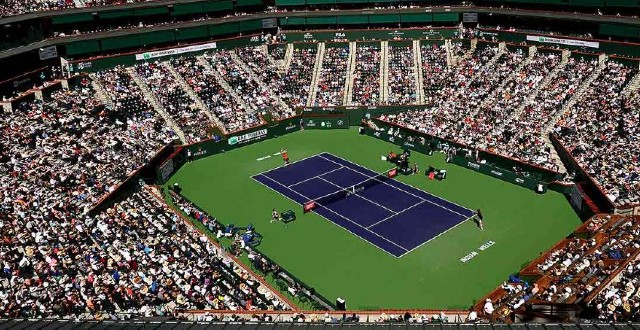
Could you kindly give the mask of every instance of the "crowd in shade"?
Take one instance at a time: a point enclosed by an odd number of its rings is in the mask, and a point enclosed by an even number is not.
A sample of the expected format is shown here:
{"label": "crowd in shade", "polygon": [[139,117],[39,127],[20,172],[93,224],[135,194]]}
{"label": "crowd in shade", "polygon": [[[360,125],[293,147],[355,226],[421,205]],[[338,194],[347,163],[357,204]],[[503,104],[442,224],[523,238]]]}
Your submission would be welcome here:
{"label": "crowd in shade", "polygon": [[380,45],[356,45],[356,59],[355,68],[353,74],[351,105],[371,106],[380,104],[380,87],[381,79],[380,75],[381,57]]}
{"label": "crowd in shade", "polygon": [[[497,321],[509,321],[516,311],[526,309],[528,305],[535,303],[546,303],[583,304],[593,305],[600,314],[601,320],[614,321],[622,321],[637,320],[638,314],[629,313],[629,308],[636,310],[640,302],[637,295],[638,291],[637,274],[640,269],[632,259],[640,249],[640,221],[631,217],[616,216],[612,218],[607,218],[605,234],[592,231],[596,236],[589,238],[570,238],[566,239],[537,259],[520,272],[523,278],[534,278],[534,281],[526,281],[517,276],[512,276],[487,297],[486,302],[476,305],[482,318]],[[623,272],[620,281],[607,282],[617,272]]]}
{"label": "crowd in shade", "polygon": [[282,99],[294,108],[307,106],[315,67],[317,52],[317,47],[311,47],[309,48],[294,48],[290,64],[283,77],[284,83],[284,89],[279,93]]}
{"label": "crowd in shade", "polygon": [[[135,83],[130,75],[122,65],[111,69],[103,70],[97,73],[96,77],[96,81],[103,90],[108,100],[112,105],[117,113],[125,114],[129,125],[142,133],[145,140],[152,141],[161,141],[166,142],[177,139],[176,134],[166,124],[164,120],[153,108],[145,97],[139,86]],[[89,94],[85,97],[95,97],[95,94]],[[142,143],[142,141],[137,141],[137,143]]]}
{"label": "crowd in shade", "polygon": [[387,90],[387,104],[415,104],[417,101],[417,77],[414,68],[414,55],[412,46],[390,46],[388,48],[388,67]]}
{"label": "crowd in shade", "polygon": [[350,51],[349,46],[346,45],[341,47],[328,47],[325,49],[323,63],[318,79],[316,96],[314,106],[336,106],[343,105],[345,93],[345,86],[347,74],[347,68],[349,67]]}
{"label": "crowd in shade", "polygon": [[205,104],[212,115],[216,117],[226,131],[231,132],[247,129],[261,124],[262,120],[254,112],[250,112],[243,104],[239,103],[235,97],[221,85],[219,77],[215,74],[212,67],[205,65],[205,58],[198,58],[191,56],[174,59],[171,62],[175,69]]}
{"label": "crowd in shade", "polygon": [[[277,109],[282,107],[272,90],[254,80],[252,72],[247,72],[237,61],[233,59],[234,51],[223,50],[206,56],[211,65],[227,83],[238,98],[253,112],[260,110],[265,111],[269,109]],[[283,111],[274,111],[276,113]]]}
{"label": "crowd in shade", "polygon": [[637,90],[626,95],[622,93],[624,89],[638,72],[637,67],[627,66],[610,59],[606,66],[581,97],[557,123],[554,129],[560,140],[580,165],[599,185],[605,192],[611,201],[620,205],[636,204],[640,202],[640,162],[638,150],[640,146],[640,120],[638,113],[640,106],[640,98]]}
{"label": "crowd in shade", "polygon": [[173,120],[185,134],[186,142],[191,143],[197,142],[204,139],[208,136],[207,132],[213,125],[203,111],[197,107],[196,103],[187,93],[169,70],[166,64],[155,61],[136,64],[135,70],[142,79],[152,94],[160,103],[165,112],[169,114]]}
{"label": "crowd in shade", "polygon": [[273,47],[268,50],[268,56],[269,56],[275,61],[284,61],[286,54],[285,48],[283,47]]}
{"label": "crowd in shade", "polygon": [[[271,94],[278,91],[284,90],[284,83],[275,59],[269,57],[269,56],[262,47],[246,47],[242,48],[237,48],[235,51],[240,60],[247,65],[247,66],[259,80],[263,82]],[[295,115],[295,110],[280,99],[277,106],[269,110],[275,119],[284,119]],[[276,48],[281,50],[283,48]]]}
{"label": "crowd in shade", "polygon": [[103,6],[123,5],[124,4],[156,1],[158,0],[25,0],[5,0],[0,6],[0,17],[10,16],[15,15],[33,12],[60,10],[75,8],[81,8]]}

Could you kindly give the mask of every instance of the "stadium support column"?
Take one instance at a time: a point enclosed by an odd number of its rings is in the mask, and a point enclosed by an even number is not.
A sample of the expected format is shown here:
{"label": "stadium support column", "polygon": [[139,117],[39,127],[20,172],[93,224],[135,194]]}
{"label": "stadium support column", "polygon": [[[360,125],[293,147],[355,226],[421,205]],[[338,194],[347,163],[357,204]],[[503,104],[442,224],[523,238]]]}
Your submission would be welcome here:
{"label": "stadium support column", "polygon": [[381,41],[381,48],[380,71],[380,84],[379,82],[380,90],[380,104],[387,104],[387,98],[388,100],[387,92],[388,70],[388,41]]}
{"label": "stadium support column", "polygon": [[321,74],[325,50],[325,43],[319,43],[317,47],[318,47],[315,61],[313,73],[313,77],[311,83],[307,100],[307,106],[313,106],[316,100],[317,88],[319,82],[319,78]]}
{"label": "stadium support column", "polygon": [[640,72],[635,75],[623,90],[621,95],[627,96],[627,97],[633,94],[637,94],[640,93]]}
{"label": "stadium support column", "polygon": [[451,45],[451,41],[450,39],[446,39],[445,42],[444,46],[446,51],[446,61],[447,67],[452,67],[453,57],[452,59]]}
{"label": "stadium support column", "polygon": [[293,55],[293,48],[294,50],[293,44],[289,43],[290,44],[287,44],[285,55],[284,62],[281,68],[282,70],[282,72],[287,72],[290,66]]}
{"label": "stadium support column", "polygon": [[10,101],[2,101],[0,98],[0,108],[4,110],[4,112],[9,113],[13,112],[12,111],[12,105]]}
{"label": "stadium support column", "polygon": [[423,76],[421,51],[420,44],[421,46],[420,40],[413,40],[413,52],[414,58],[413,73],[416,78],[416,96],[417,94],[416,102],[419,104],[424,104],[425,102],[424,98],[423,81]]}
{"label": "stadium support column", "polygon": [[353,77],[356,66],[356,53],[357,49],[356,46],[356,42],[353,41],[349,43],[349,57],[346,78],[345,82],[344,91],[343,105],[347,106],[351,105],[352,100],[353,86]]}
{"label": "stadium support column", "polygon": [[532,60],[537,52],[537,47],[535,46],[529,46],[528,51],[528,58]]}

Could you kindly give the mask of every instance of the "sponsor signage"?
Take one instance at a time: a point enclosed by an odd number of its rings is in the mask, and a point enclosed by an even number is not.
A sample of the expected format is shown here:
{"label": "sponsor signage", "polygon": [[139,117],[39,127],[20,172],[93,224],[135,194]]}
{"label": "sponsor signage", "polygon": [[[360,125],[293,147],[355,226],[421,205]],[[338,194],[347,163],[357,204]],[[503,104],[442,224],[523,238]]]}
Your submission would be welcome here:
{"label": "sponsor signage", "polygon": [[334,118],[306,118],[302,120],[304,120],[304,124],[306,128],[315,129],[326,129],[345,128],[349,128],[349,123],[347,119],[342,117]]}
{"label": "sponsor signage", "polygon": [[571,46],[584,47],[595,48],[599,48],[599,42],[589,41],[583,40],[567,39],[555,38],[543,36],[535,36],[527,35],[526,38],[527,41],[532,41],[542,43],[548,43],[566,45]]}
{"label": "sponsor signage", "polygon": [[40,60],[44,60],[56,58],[58,57],[58,53],[55,44],[54,46],[44,47],[39,49],[39,56]]}
{"label": "sponsor signage", "polygon": [[480,169],[480,165],[476,163],[470,162],[468,162],[468,167],[471,168],[478,170]]}
{"label": "sponsor signage", "polygon": [[315,209],[316,205],[315,201],[309,201],[303,205],[303,212],[306,213],[307,213]]}
{"label": "sponsor signage", "polygon": [[193,153],[193,157],[196,157],[206,155],[208,152],[208,150],[204,149],[201,147],[199,147],[197,151]]}
{"label": "sponsor signage", "polygon": [[209,43],[178,48],[174,48],[152,52],[148,52],[135,55],[136,60],[146,60],[168,56],[178,55],[184,53],[195,52],[204,50],[215,49],[218,47],[216,42]]}
{"label": "sponsor signage", "polygon": [[463,13],[463,22],[466,23],[477,23],[478,21],[478,13]]}
{"label": "sponsor signage", "polygon": [[263,129],[249,133],[243,135],[230,137],[228,140],[228,144],[231,145],[241,144],[249,142],[255,140],[264,139],[267,135],[267,129]]}

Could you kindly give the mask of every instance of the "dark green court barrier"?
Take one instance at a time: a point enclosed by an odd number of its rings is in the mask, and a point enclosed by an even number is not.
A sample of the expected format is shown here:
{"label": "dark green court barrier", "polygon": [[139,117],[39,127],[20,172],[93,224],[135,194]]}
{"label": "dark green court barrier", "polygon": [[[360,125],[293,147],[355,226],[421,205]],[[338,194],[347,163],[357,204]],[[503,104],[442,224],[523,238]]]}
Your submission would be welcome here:
{"label": "dark green court barrier", "polygon": [[[542,35],[533,33],[516,32],[497,30],[481,29],[478,33],[478,38],[484,38],[488,40],[495,38],[500,41],[519,43],[525,41],[529,44],[533,45],[550,46],[554,47],[559,46],[564,49],[586,51],[596,53],[601,53],[612,54],[636,58],[640,57],[640,46],[634,43],[630,43],[601,40],[584,39],[567,37]],[[615,35],[618,36],[628,35],[630,37],[640,38],[640,30],[633,32],[623,25],[610,26],[606,24],[600,25],[600,31],[603,36]],[[534,40],[527,40],[528,35],[532,39],[531,37],[540,37],[545,42],[541,42]],[[548,42],[558,38],[563,43]],[[586,46],[585,42],[590,43],[597,43],[590,46]]]}
{"label": "dark green court barrier", "polygon": [[346,129],[350,127],[349,117],[345,115],[338,115],[336,116],[327,117],[325,116],[317,116],[303,117],[303,120],[305,129]]}
{"label": "dark green court barrier", "polygon": [[[87,60],[71,61],[70,64],[70,70],[73,72],[94,72],[114,67],[118,65],[130,66],[137,62],[135,54],[131,53],[129,54],[112,56]],[[261,45],[263,43],[258,36],[250,36],[246,37],[242,37],[211,41],[216,43],[216,49],[230,49],[240,47]],[[211,51],[212,49],[191,52],[175,55],[176,56],[193,56],[201,54],[206,51]],[[167,60],[173,56],[167,56],[151,59],[152,60]]]}
{"label": "dark green court barrier", "polygon": [[[319,41],[321,42],[339,39],[340,40],[360,41],[369,40],[391,40],[400,38],[405,39],[442,39],[453,38],[458,29],[453,27],[451,28],[433,28],[411,29],[402,29],[392,30],[388,29],[376,30],[344,30],[340,31],[330,30],[308,31],[291,32],[285,31],[281,33],[284,39],[288,42],[307,41],[305,42]],[[289,18],[287,23],[291,23],[294,18]],[[298,21],[295,25],[300,25]]]}
{"label": "dark green court barrier", "polygon": [[431,153],[435,146],[433,140],[425,138],[421,139],[414,140],[410,140],[400,137],[391,135],[386,132],[382,131],[376,131],[372,129],[368,128],[364,128],[363,131],[364,134],[378,139],[393,143],[405,149],[409,149],[423,154],[427,154]]}
{"label": "dark green court barrier", "polygon": [[384,114],[396,113],[402,111],[412,110],[418,108],[415,106],[337,106],[335,107],[306,107],[301,109],[304,115],[338,115],[342,114],[347,115],[350,125],[359,125],[363,118],[374,118]]}
{"label": "dark green court barrier", "polygon": [[547,185],[541,182],[525,176],[517,174],[511,171],[492,165],[479,163],[459,155],[455,155],[449,159],[449,162],[496,178],[514,184],[536,191],[539,184],[542,188],[542,192],[547,192]]}
{"label": "dark green court barrier", "polygon": [[171,44],[177,41],[200,40],[207,38],[219,38],[223,36],[236,35],[240,33],[247,34],[260,31],[262,30],[262,19],[251,20],[204,26],[182,28],[137,34],[133,33],[123,36],[107,38],[99,40],[92,40],[76,42],[65,45],[66,54],[70,57],[87,55],[116,50],[126,50],[136,48],[146,48],[150,46],[164,44]]}
{"label": "dark green court barrier", "polygon": [[[547,184],[562,179],[563,174],[534,165],[483,150],[478,150],[478,158],[485,160],[487,164],[512,172],[514,168],[519,172],[528,174],[531,179]],[[394,131],[394,136],[407,136],[422,137],[428,140],[435,141],[431,143],[436,146],[436,149],[442,149],[441,145],[447,145],[461,149],[474,149],[465,145],[438,137],[403,127],[376,119],[373,121],[387,132],[391,127]]]}
{"label": "dark green court barrier", "polygon": [[565,7],[569,8],[574,7],[591,7],[608,8],[629,7],[633,7],[637,8],[640,7],[640,0],[477,0],[476,3],[482,5],[488,4],[495,5],[496,3],[510,5],[508,4],[521,5],[526,4],[553,5]]}
{"label": "dark green court barrier", "polygon": [[[461,156],[456,155],[449,158],[449,162],[491,176],[529,189],[536,190],[538,185],[541,184],[543,188],[543,192],[547,192],[547,185],[539,181],[527,176],[517,174],[513,172],[503,168],[489,164],[481,164]],[[391,135],[384,131],[377,131],[365,127],[364,132],[365,134],[397,145],[403,148],[419,152],[425,154],[429,154],[434,150],[438,149],[441,142],[439,139],[423,134],[406,135],[404,131],[397,135]],[[405,138],[404,136],[413,138]]]}
{"label": "dark green court barrier", "polygon": [[[228,151],[251,144],[273,138],[277,138],[286,134],[301,130],[300,123],[302,122],[306,128],[330,129],[345,128],[349,128],[349,118],[345,116],[326,114],[328,115],[297,116],[277,122],[273,125],[265,125],[236,133],[231,134],[225,139],[218,141],[208,140],[184,146],[185,153],[190,152],[193,160],[195,160],[216,154]],[[313,120],[313,127],[309,127],[309,121]]]}

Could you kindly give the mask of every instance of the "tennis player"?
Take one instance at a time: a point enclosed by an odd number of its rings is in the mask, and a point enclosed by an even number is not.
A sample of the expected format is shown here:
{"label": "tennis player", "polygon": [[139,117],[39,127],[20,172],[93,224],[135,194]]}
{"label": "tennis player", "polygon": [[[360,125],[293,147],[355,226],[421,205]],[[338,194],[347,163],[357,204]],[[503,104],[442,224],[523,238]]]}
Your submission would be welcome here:
{"label": "tennis player", "polygon": [[285,165],[289,165],[289,159],[287,149],[282,148],[281,150],[281,154],[284,164]]}
{"label": "tennis player", "polygon": [[278,211],[274,208],[272,211],[272,218],[270,222],[271,223],[276,222],[280,220],[280,217]]}
{"label": "tennis player", "polygon": [[476,213],[475,214],[478,225],[478,226],[482,231],[483,229],[483,215],[480,209],[477,209]]}

